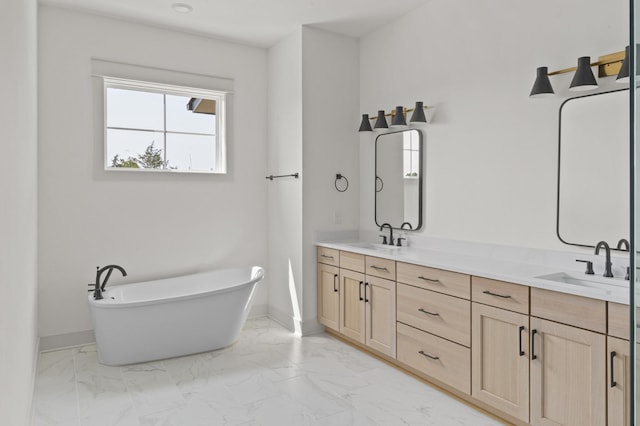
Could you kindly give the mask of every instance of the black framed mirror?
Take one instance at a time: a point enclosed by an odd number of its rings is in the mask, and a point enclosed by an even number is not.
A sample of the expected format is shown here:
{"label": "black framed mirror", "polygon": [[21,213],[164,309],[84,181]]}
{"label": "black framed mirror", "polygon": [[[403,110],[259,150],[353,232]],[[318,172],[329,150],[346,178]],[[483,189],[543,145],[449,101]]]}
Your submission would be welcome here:
{"label": "black framed mirror", "polygon": [[375,146],[375,224],[379,226],[388,222],[394,229],[417,230],[422,227],[423,159],[423,133],[415,128],[400,131],[380,134],[376,137]]}
{"label": "black framed mirror", "polygon": [[629,133],[629,89],[623,89],[570,98],[562,103],[559,112],[558,167],[556,232],[559,239],[566,244],[593,248],[599,241],[607,241],[613,249],[621,238],[629,239]]}

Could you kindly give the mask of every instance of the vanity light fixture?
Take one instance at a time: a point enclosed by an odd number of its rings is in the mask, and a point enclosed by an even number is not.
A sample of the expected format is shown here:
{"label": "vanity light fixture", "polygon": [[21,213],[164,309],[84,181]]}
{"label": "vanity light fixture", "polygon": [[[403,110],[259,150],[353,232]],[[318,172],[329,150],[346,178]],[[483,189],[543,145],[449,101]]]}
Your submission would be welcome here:
{"label": "vanity light fixture", "polygon": [[618,75],[621,71],[623,60],[625,56],[625,52],[620,51],[608,55],[600,56],[596,62],[590,62],[590,57],[586,56],[578,58],[578,66],[555,71],[549,73],[547,67],[541,67],[537,68],[537,76],[529,96],[532,97],[543,97],[554,93],[553,89],[549,80],[550,76],[576,71],[571,83],[569,90],[573,91],[590,90],[598,87],[597,81],[591,69],[594,65],[598,67],[598,78],[606,77]]}
{"label": "vanity light fixture", "polygon": [[[616,79],[616,83],[621,83],[628,84],[629,82],[630,67],[629,56],[629,46],[625,46],[625,53],[624,60],[621,67]],[[640,45],[636,45],[636,55],[634,59],[637,61],[640,56],[638,56],[640,53]],[[636,81],[640,81],[640,67],[637,67],[636,72]]]}
{"label": "vanity light fixture", "polygon": [[404,108],[401,106],[396,106],[395,111],[395,112],[392,117],[392,122],[391,126],[394,127],[402,127],[407,125],[406,121],[405,116]]}
{"label": "vanity light fixture", "polygon": [[570,86],[569,90],[576,91],[580,91],[591,90],[597,88],[598,86],[596,79],[591,69],[590,61],[590,57],[587,56],[578,58],[577,68],[572,80]]}
{"label": "vanity light fixture", "polygon": [[359,131],[370,131],[389,128],[386,118],[388,116],[392,117],[391,127],[407,126],[405,114],[409,112],[413,112],[409,122],[412,125],[419,125],[427,123],[426,117],[424,110],[428,108],[428,106],[424,106],[422,102],[419,101],[414,108],[403,108],[402,106],[398,106],[388,114],[383,110],[379,110],[376,116],[376,120],[372,130],[370,122],[372,119],[368,114],[362,114],[362,121],[360,125]]}
{"label": "vanity light fixture", "polygon": [[362,121],[360,126],[359,131],[371,131],[373,130],[370,123],[369,114],[363,114],[362,117]]}
{"label": "vanity light fixture", "polygon": [[415,124],[426,124],[427,120],[426,121],[426,116],[424,112],[424,109],[423,102],[419,101],[417,101],[412,115],[410,119],[410,123]]}
{"label": "vanity light fixture", "polygon": [[[386,129],[389,127],[386,120],[385,115],[385,111],[383,110],[379,110],[377,116],[376,121],[374,127],[376,129]],[[361,131],[362,129],[362,124],[361,126]]]}

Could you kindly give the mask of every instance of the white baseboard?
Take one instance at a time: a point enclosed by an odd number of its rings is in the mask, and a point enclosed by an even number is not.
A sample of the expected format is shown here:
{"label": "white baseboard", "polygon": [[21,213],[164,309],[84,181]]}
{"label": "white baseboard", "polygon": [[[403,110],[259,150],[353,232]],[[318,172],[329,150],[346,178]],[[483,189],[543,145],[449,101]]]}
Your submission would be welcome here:
{"label": "white baseboard", "polygon": [[248,318],[255,318],[259,317],[268,316],[269,312],[269,306],[266,304],[263,304],[259,305],[253,305],[249,313]]}
{"label": "white baseboard", "polygon": [[86,330],[84,331],[48,336],[40,337],[40,351],[45,352],[63,349],[65,348],[74,347],[95,343],[95,336],[93,330]]}

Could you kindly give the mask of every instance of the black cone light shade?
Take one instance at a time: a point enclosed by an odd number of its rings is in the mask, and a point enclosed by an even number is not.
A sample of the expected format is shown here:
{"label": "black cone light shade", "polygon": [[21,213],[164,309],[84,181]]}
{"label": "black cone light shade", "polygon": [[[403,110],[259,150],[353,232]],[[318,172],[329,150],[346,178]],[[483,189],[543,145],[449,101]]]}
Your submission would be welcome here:
{"label": "black cone light shade", "polygon": [[426,117],[424,111],[423,102],[416,102],[416,104],[412,115],[410,121],[410,123],[415,124],[423,124],[427,122]]}
{"label": "black cone light shade", "polygon": [[376,129],[386,129],[389,127],[386,120],[385,115],[385,111],[383,110],[379,110],[378,113],[376,121],[374,125],[375,130]]}
{"label": "black cone light shade", "polygon": [[548,75],[548,67],[537,67],[537,76],[529,96],[532,97],[540,97],[548,95],[553,95],[554,91],[550,82]]}
{"label": "black cone light shade", "polygon": [[395,113],[392,120],[392,124],[390,124],[394,127],[406,126],[406,121],[404,113],[404,108],[401,106],[397,106],[395,110]]}
{"label": "black cone light shade", "polygon": [[362,132],[364,131],[369,132],[373,130],[371,126],[369,118],[369,114],[363,114],[362,117],[362,121],[360,126],[359,131]]}
{"label": "black cone light shade", "polygon": [[[625,51],[625,56],[619,73],[616,79],[616,82],[621,83],[625,83],[625,84],[629,82],[630,69],[629,50],[629,46],[626,46]],[[640,52],[640,45],[636,45],[636,54],[635,59],[637,63]],[[636,71],[636,81],[640,81],[640,67]]]}
{"label": "black cone light shade", "polygon": [[578,58],[578,65],[573,78],[571,82],[569,90],[576,91],[581,91],[594,89],[598,87],[596,79],[591,69],[590,61],[590,57],[586,56]]}

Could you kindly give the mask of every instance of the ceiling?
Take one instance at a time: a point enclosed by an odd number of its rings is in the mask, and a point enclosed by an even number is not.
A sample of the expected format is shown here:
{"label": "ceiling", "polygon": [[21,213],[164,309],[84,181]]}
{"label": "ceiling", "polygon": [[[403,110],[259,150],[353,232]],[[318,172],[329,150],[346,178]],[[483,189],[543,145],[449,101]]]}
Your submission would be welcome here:
{"label": "ceiling", "polygon": [[[262,47],[269,47],[302,25],[307,25],[358,38],[428,2],[430,0],[40,0],[41,3],[86,11],[103,15],[137,21]],[[171,7],[175,3],[186,3],[194,9],[189,13],[178,13]]]}

